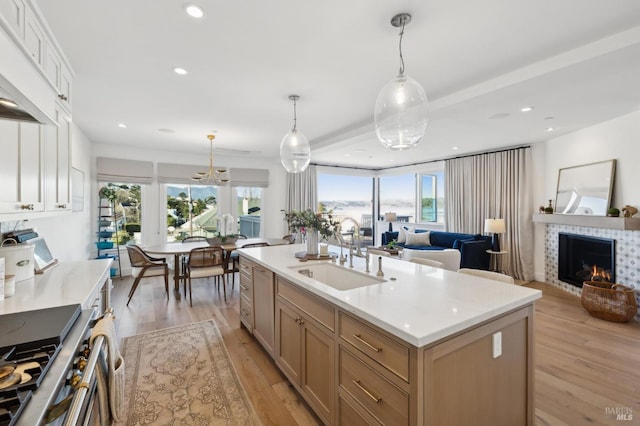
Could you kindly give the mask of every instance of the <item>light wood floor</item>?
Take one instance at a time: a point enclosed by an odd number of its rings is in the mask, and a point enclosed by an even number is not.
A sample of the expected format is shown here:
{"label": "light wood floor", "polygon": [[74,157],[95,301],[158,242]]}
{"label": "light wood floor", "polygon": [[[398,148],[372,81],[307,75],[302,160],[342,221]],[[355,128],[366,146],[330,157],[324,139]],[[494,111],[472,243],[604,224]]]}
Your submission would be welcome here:
{"label": "light wood floor", "polygon": [[[543,290],[543,298],[537,303],[535,332],[536,396],[536,425],[603,425],[640,424],[640,323],[617,324],[590,317],[580,305],[579,298],[543,283],[532,283],[528,286]],[[127,308],[126,297],[131,284],[131,278],[115,279],[112,297],[119,337],[124,337],[149,331],[214,318],[218,325],[235,368],[257,413],[265,425],[316,425],[319,421],[289,384],[270,358],[244,329],[239,327],[238,281],[236,276],[235,290],[227,292],[227,301],[216,291],[212,281],[196,280],[193,287],[193,307],[182,297],[178,298],[172,289],[168,301],[161,278],[144,279]],[[607,411],[616,411],[633,415],[633,421],[619,421]]]}

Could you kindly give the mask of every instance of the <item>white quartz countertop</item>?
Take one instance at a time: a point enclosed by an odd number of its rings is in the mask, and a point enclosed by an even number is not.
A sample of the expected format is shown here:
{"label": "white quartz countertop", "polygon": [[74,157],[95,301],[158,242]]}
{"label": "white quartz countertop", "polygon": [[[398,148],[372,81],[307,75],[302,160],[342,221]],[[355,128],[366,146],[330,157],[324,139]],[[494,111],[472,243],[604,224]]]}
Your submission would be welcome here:
{"label": "white quartz countertop", "polygon": [[111,259],[99,259],[75,262],[64,262],[42,274],[30,279],[17,282],[15,295],[0,301],[0,314],[6,314],[73,304],[81,304],[83,309],[88,309],[93,302],[101,286],[110,276]]}
{"label": "white quartz countertop", "polygon": [[[342,291],[303,275],[293,268],[326,261],[308,261],[304,263],[295,258],[295,253],[306,250],[303,244],[240,249],[241,254],[290,281],[347,311],[385,330],[417,347],[421,347],[533,302],[541,297],[542,293],[538,290],[417,264],[395,258],[382,257],[382,270],[384,274],[384,282]],[[353,270],[365,273],[365,258],[354,257]],[[377,269],[377,256],[372,256],[370,263],[371,275],[375,276]],[[339,253],[339,248],[330,246],[330,251]],[[348,260],[342,268],[350,269]]]}

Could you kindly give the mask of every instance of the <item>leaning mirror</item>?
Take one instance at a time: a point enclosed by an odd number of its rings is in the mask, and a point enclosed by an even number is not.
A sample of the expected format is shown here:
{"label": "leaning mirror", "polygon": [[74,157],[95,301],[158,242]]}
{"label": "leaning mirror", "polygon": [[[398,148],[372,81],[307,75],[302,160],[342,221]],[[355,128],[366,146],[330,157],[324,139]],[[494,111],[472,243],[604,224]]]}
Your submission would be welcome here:
{"label": "leaning mirror", "polygon": [[561,214],[590,215],[605,216],[610,205],[615,171],[615,159],[595,163],[565,168],[559,170],[555,212]]}

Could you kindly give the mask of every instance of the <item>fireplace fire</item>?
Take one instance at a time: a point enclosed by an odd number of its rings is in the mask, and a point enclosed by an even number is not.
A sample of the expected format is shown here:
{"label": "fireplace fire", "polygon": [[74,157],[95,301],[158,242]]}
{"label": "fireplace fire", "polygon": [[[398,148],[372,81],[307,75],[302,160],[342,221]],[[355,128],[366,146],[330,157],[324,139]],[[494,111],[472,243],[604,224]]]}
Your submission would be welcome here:
{"label": "fireplace fire", "polygon": [[583,236],[571,234],[559,233],[558,279],[582,288],[583,281],[615,282],[615,240]]}

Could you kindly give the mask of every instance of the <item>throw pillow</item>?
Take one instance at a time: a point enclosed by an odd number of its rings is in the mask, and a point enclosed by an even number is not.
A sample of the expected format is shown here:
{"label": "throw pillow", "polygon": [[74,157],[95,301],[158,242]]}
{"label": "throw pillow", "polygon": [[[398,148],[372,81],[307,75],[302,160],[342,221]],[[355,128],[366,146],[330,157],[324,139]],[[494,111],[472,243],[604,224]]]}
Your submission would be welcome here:
{"label": "throw pillow", "polygon": [[406,245],[423,246],[430,246],[430,231],[418,233],[406,233]]}
{"label": "throw pillow", "polygon": [[411,233],[413,232],[413,228],[405,226],[400,226],[398,238],[397,243],[402,244],[406,243],[406,235],[407,233]]}

